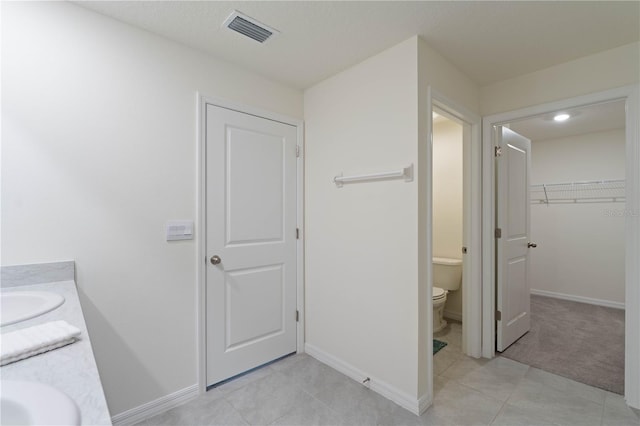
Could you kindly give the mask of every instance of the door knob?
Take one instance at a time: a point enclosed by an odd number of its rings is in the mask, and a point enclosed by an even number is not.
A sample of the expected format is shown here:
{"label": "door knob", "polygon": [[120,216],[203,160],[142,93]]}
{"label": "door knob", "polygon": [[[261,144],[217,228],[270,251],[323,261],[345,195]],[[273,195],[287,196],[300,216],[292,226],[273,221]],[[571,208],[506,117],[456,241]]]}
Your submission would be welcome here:
{"label": "door knob", "polygon": [[216,265],[220,264],[221,262],[221,258],[219,256],[215,255],[210,258],[210,260],[211,264]]}
{"label": "door knob", "polygon": [[529,242],[527,245],[528,248],[535,248],[538,246],[536,245],[538,244]]}

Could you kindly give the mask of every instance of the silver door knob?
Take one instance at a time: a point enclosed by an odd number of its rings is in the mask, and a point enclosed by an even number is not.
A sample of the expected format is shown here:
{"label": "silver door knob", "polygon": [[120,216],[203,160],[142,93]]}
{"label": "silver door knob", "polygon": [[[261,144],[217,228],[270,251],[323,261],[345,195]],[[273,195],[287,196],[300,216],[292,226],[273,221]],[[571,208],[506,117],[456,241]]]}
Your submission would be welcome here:
{"label": "silver door knob", "polygon": [[528,248],[535,248],[538,246],[536,245],[538,244],[529,242],[527,245]]}
{"label": "silver door knob", "polygon": [[211,264],[216,265],[220,264],[221,262],[221,258],[219,256],[215,255],[210,258],[210,260]]}

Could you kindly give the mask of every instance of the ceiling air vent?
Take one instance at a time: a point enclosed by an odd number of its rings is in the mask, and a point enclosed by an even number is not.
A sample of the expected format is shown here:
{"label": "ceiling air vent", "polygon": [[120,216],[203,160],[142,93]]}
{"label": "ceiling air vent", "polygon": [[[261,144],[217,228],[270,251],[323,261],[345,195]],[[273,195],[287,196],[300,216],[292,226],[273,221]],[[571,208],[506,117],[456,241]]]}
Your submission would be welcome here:
{"label": "ceiling air vent", "polygon": [[223,26],[261,43],[263,43],[273,36],[280,33],[276,30],[263,24],[258,21],[243,14],[237,11],[233,11],[233,13],[227,18],[223,24]]}

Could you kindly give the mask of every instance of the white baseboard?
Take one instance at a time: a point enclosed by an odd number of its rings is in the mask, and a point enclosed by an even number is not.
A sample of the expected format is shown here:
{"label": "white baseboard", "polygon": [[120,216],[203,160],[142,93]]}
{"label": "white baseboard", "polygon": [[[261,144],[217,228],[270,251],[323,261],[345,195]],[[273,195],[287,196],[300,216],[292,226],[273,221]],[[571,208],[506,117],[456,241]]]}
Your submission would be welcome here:
{"label": "white baseboard", "polygon": [[195,384],[186,388],[131,409],[113,416],[111,420],[114,426],[129,426],[159,414],[193,399],[199,395],[198,386],[199,385]]}
{"label": "white baseboard", "polygon": [[430,408],[433,403],[433,399],[431,395],[425,394],[418,401],[419,415],[421,415],[425,412],[426,412],[428,408]]}
{"label": "white baseboard", "polygon": [[457,321],[462,322],[463,318],[462,317],[462,313],[458,312],[448,311],[449,310],[444,310],[443,315],[445,318],[449,318]]}
{"label": "white baseboard", "polygon": [[431,397],[426,395],[418,399],[398,389],[393,386],[370,375],[310,344],[306,342],[305,347],[305,352],[314,358],[353,379],[361,384],[368,376],[369,380],[367,387],[379,394],[401,406],[414,414],[419,415],[427,409],[431,404]]}
{"label": "white baseboard", "polygon": [[614,308],[619,309],[625,309],[625,304],[621,302],[618,302],[600,299],[591,298],[548,291],[544,290],[530,289],[530,293],[533,295],[536,295],[554,298],[584,303],[601,306]]}

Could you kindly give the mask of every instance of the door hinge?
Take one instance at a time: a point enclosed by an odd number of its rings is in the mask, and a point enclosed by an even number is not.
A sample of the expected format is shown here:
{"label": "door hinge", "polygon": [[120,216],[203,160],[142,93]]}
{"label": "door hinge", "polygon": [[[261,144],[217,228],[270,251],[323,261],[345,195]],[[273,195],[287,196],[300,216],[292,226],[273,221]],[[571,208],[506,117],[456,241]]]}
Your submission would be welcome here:
{"label": "door hinge", "polygon": [[500,157],[502,154],[502,150],[500,146],[495,146],[494,149],[494,156],[496,157]]}
{"label": "door hinge", "polygon": [[299,228],[296,228],[296,239],[299,239]]}
{"label": "door hinge", "polygon": [[495,313],[495,318],[497,321],[501,321],[501,311],[497,310]]}
{"label": "door hinge", "polygon": [[296,314],[295,316],[296,322],[299,322],[299,312],[300,311],[296,310]]}
{"label": "door hinge", "polygon": [[298,145],[296,145],[296,157],[300,157],[300,146]]}
{"label": "door hinge", "polygon": [[494,233],[494,237],[497,238],[501,238],[502,234],[502,232],[501,228],[496,228]]}

